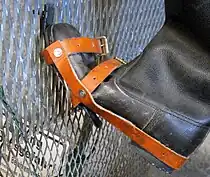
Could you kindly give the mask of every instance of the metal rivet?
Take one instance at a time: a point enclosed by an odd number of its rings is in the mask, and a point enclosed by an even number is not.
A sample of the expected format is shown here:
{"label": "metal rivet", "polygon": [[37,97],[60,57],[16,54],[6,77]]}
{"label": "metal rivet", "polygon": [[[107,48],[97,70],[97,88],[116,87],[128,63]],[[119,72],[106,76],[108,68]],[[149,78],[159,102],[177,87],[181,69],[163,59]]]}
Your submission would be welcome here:
{"label": "metal rivet", "polygon": [[62,54],[62,49],[61,48],[58,48],[54,49],[54,56],[56,57],[60,57]]}
{"label": "metal rivet", "polygon": [[108,67],[109,66],[105,66],[106,70]]}
{"label": "metal rivet", "polygon": [[86,96],[86,92],[84,90],[80,90],[79,93],[80,98],[81,97],[85,97]]}

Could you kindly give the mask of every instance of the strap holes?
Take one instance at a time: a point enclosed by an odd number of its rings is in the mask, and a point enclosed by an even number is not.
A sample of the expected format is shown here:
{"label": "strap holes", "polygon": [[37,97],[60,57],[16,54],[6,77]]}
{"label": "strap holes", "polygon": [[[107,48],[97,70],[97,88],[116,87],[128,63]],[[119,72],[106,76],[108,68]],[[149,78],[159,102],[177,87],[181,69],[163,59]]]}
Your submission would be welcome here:
{"label": "strap holes", "polygon": [[77,47],[80,47],[80,44],[77,44]]}
{"label": "strap holes", "polygon": [[96,77],[94,75],[93,80],[96,80]]}

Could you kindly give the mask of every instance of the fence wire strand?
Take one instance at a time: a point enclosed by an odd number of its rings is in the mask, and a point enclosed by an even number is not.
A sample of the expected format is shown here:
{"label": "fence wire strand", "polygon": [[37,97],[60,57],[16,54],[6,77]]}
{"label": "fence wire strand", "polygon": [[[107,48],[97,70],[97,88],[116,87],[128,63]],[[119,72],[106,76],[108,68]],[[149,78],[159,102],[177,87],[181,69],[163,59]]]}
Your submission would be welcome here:
{"label": "fence wire strand", "polygon": [[[99,177],[106,176],[140,176],[147,170],[138,168],[147,162],[138,153],[135,147],[131,146],[128,138],[108,123],[102,119],[102,128],[96,128],[85,110],[81,108],[73,109],[70,102],[69,97],[70,92],[59,78],[57,73],[50,67],[46,66],[39,54],[43,47],[43,42],[40,38],[40,12],[48,1],[42,0],[33,1],[27,0],[0,0],[0,69],[1,73],[0,82],[0,94],[1,98],[0,109],[2,116],[0,120],[0,176],[9,177],[23,177],[27,176],[44,177],[68,176],[66,177],[87,176]],[[139,54],[164,23],[164,4],[163,0],[120,0],[116,1],[108,0],[61,0],[50,2],[55,4],[55,22],[58,23],[64,22],[72,24],[80,31],[82,35],[92,37],[106,35],[108,38],[111,54],[129,61]]]}

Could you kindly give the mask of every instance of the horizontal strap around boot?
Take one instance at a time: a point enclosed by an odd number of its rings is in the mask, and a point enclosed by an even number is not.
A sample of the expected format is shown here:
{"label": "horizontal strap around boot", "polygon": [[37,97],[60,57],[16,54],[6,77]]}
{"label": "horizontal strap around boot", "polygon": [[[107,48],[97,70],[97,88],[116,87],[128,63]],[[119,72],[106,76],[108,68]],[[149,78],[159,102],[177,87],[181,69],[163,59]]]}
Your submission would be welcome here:
{"label": "horizontal strap around boot", "polygon": [[[107,51],[107,49],[103,47],[107,45],[106,40],[101,40],[101,38],[91,38],[83,37],[79,37],[77,38],[73,38],[65,39],[61,41],[59,41],[62,46],[62,50],[63,48],[67,54],[70,55],[78,53],[93,53],[103,55],[105,55]],[[57,48],[53,50],[55,56],[60,56],[62,51],[58,48]],[[53,62],[48,56],[45,60],[48,65],[53,64]],[[52,43],[48,48],[51,48]]]}

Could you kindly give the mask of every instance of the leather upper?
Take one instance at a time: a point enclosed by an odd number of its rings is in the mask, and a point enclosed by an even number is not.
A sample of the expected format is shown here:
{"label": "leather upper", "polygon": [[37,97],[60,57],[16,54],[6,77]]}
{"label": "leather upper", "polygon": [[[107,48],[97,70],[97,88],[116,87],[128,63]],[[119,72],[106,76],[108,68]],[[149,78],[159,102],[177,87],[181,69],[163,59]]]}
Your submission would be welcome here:
{"label": "leather upper", "polygon": [[189,31],[195,35],[194,37],[197,42],[208,50],[210,46],[210,32],[209,34],[210,28],[210,0],[165,0],[166,14],[167,18],[166,16],[167,21],[171,21],[181,23],[187,28],[189,29]]}
{"label": "leather upper", "polygon": [[210,125],[210,58],[210,54],[195,41],[193,35],[182,26],[168,23],[161,30],[146,48],[143,53],[132,62],[121,68],[114,74],[113,78],[99,87],[93,95],[96,101],[103,106],[129,120],[149,134],[168,146],[172,149],[181,154],[187,156],[194,151],[203,140],[207,133]]}
{"label": "leather upper", "polygon": [[166,0],[166,9],[167,21],[165,25],[145,49],[141,55],[132,62],[119,69],[110,80],[100,86],[93,95],[97,103],[129,120],[162,143],[178,153],[187,156],[190,154],[201,144],[209,130],[210,122],[210,55],[208,48],[210,45],[209,21],[210,17],[210,0],[178,0],[176,1]]}
{"label": "leather upper", "polygon": [[120,86],[125,86],[127,91],[133,93],[132,89],[135,89],[137,94],[134,94],[137,98],[143,94],[145,100],[151,100],[154,105],[158,104],[161,109],[171,110],[189,118],[196,122],[206,126],[210,126],[210,53],[202,48],[193,41],[193,36],[186,36],[190,33],[183,32],[184,29],[175,29],[174,26],[166,25],[165,26],[148,46],[145,50],[141,57],[128,73],[123,76],[118,82]]}
{"label": "leather upper", "polygon": [[[166,6],[167,22],[160,31],[145,49],[142,54],[131,62],[123,66],[116,71],[108,78],[94,91],[93,96],[96,102],[105,108],[113,112],[130,121],[138,127],[171,149],[184,156],[188,156],[201,144],[209,130],[210,121],[210,54],[207,49],[209,45],[209,12],[208,8],[210,0],[206,1],[202,0],[184,0],[172,1],[166,0]],[[68,56],[79,78],[82,79],[95,64],[93,55],[89,54],[75,54],[77,55]],[[45,36],[48,41],[62,40],[63,38],[78,37],[79,33],[72,26],[65,24],[58,24],[48,28]]]}

